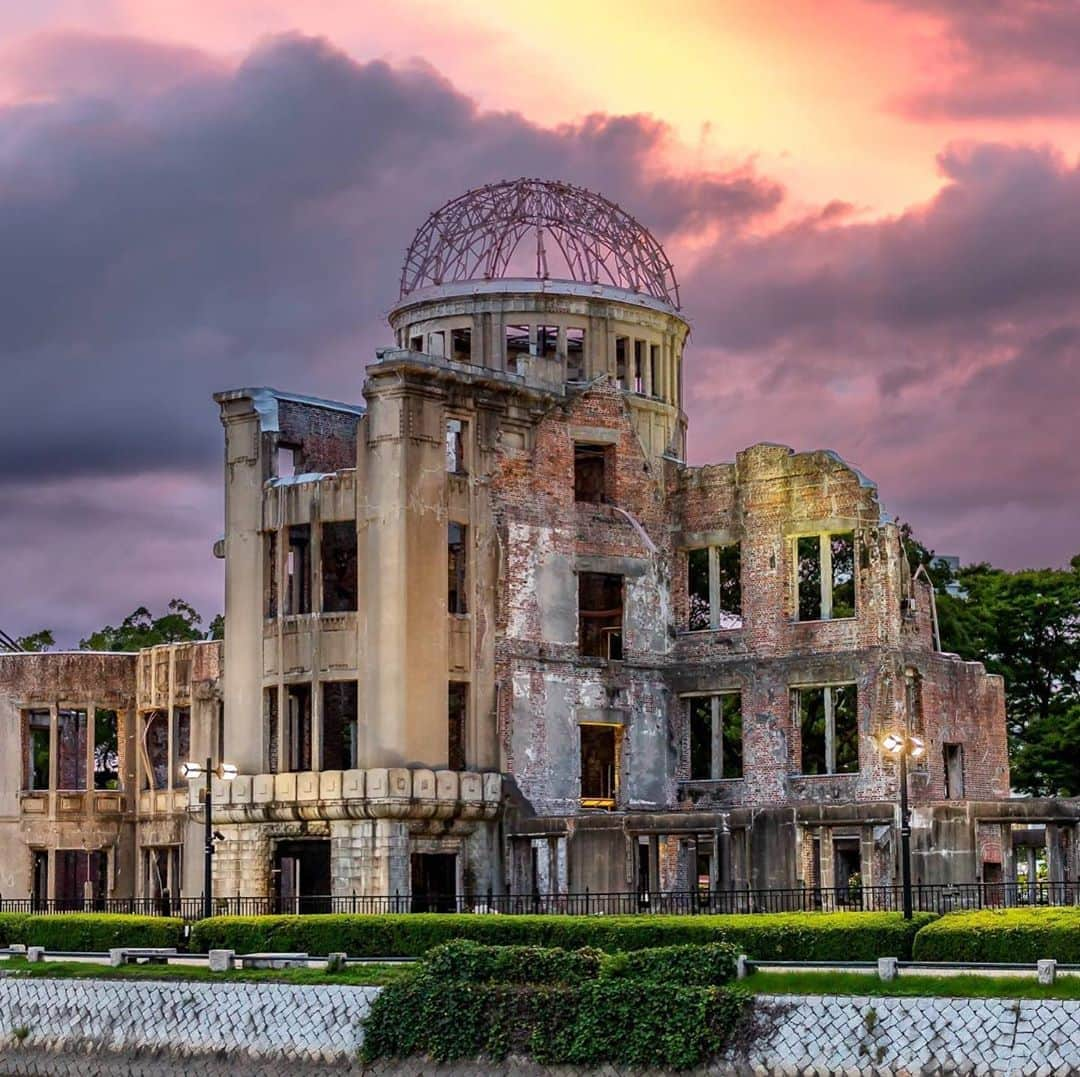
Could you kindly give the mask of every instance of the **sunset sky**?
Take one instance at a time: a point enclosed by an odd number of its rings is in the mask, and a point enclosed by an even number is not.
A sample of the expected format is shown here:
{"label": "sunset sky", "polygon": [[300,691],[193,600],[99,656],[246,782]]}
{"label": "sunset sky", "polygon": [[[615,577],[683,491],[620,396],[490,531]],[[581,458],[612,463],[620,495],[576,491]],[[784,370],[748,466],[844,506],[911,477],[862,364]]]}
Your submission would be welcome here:
{"label": "sunset sky", "polygon": [[726,459],[757,440],[837,450],[879,484],[882,503],[937,550],[1012,568],[1066,563],[1080,548],[1080,63],[1080,3],[1055,0],[712,0],[523,3],[321,0],[15,0],[0,6],[0,492],[0,628],[15,635],[50,626],[64,647],[143,603],[156,610],[179,594],[210,617],[222,607],[222,570],[209,551],[222,530],[221,433],[212,391],[256,384],[357,402],[365,364],[382,342],[405,246],[428,212],[472,185],[524,175],[566,179],[607,193],[658,234],[676,265],[693,334],[686,361],[691,463]]}

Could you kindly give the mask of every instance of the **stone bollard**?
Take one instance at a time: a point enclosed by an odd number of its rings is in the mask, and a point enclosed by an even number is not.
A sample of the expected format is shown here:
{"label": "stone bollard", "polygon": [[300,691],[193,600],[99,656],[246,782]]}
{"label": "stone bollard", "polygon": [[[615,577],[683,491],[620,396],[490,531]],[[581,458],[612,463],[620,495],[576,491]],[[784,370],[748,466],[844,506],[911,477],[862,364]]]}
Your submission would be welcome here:
{"label": "stone bollard", "polygon": [[737,959],[736,971],[738,980],[744,980],[749,974],[750,970],[748,957],[744,954],[740,954]]}
{"label": "stone bollard", "polygon": [[884,957],[878,959],[877,967],[879,979],[884,982],[890,982],[896,979],[898,972],[898,959],[894,957]]}
{"label": "stone bollard", "polygon": [[235,951],[228,949],[210,949],[208,955],[208,967],[211,972],[224,972],[233,970],[235,966]]}
{"label": "stone bollard", "polygon": [[1051,985],[1055,983],[1056,977],[1056,960],[1052,959],[1041,959],[1037,961],[1037,980],[1040,985]]}
{"label": "stone bollard", "polygon": [[25,944],[12,943],[8,948],[12,954],[25,954],[27,949]]}
{"label": "stone bollard", "polygon": [[346,968],[347,953],[342,952],[333,952],[327,955],[326,970],[329,973],[334,973],[342,971]]}
{"label": "stone bollard", "polygon": [[112,948],[109,950],[110,960],[111,967],[119,967],[125,964],[126,948]]}
{"label": "stone bollard", "polygon": [[43,962],[45,959],[45,948],[40,946],[28,946],[26,953],[26,958],[29,962],[34,963]]}

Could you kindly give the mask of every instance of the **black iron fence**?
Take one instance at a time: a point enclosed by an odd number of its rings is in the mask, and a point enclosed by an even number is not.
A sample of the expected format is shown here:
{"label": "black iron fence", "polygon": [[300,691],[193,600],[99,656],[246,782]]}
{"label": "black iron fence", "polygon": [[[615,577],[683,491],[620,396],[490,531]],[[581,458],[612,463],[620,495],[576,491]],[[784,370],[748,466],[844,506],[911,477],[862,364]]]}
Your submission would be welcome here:
{"label": "black iron fence", "polygon": [[[517,915],[747,914],[781,912],[902,911],[903,895],[901,886],[850,886],[835,888],[748,889],[646,892],[531,894],[426,895],[259,897],[215,897],[213,907],[214,915],[253,915],[338,913],[367,914],[434,912]],[[943,914],[955,910],[1015,907],[1080,905],[1080,883],[1021,882],[913,885],[913,910]],[[202,897],[112,898],[81,901],[72,900],[0,899],[0,912],[55,914],[97,912],[176,916],[193,922],[202,916]]]}

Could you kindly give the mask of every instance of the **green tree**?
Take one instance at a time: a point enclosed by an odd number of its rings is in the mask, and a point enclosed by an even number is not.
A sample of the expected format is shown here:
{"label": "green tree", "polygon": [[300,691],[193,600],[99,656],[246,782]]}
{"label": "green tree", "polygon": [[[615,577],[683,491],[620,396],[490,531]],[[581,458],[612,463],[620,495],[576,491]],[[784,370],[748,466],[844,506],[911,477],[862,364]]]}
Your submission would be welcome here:
{"label": "green tree", "polygon": [[16,646],[23,651],[37,652],[46,651],[55,645],[55,639],[52,630],[44,629],[37,632],[20,637],[15,640]]}
{"label": "green tree", "polygon": [[79,642],[80,649],[99,651],[134,651],[142,648],[164,643],[198,641],[204,639],[205,635],[201,628],[202,618],[190,603],[176,597],[168,603],[168,612],[155,619],[146,607],[139,607],[126,617],[118,627],[107,625]]}

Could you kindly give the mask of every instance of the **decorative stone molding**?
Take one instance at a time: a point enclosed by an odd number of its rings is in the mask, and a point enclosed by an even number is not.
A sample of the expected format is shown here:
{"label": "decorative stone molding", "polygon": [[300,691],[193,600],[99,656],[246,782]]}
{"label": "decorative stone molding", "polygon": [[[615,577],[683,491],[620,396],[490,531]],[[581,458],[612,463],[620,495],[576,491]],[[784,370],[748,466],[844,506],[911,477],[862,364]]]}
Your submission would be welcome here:
{"label": "decorative stone molding", "polygon": [[[214,818],[222,823],[305,820],[388,819],[415,820],[491,820],[499,815],[502,797],[502,775],[497,772],[464,772],[418,768],[376,768],[359,770],[240,775],[232,782],[213,781]],[[191,783],[188,809],[199,809],[200,783]]]}

